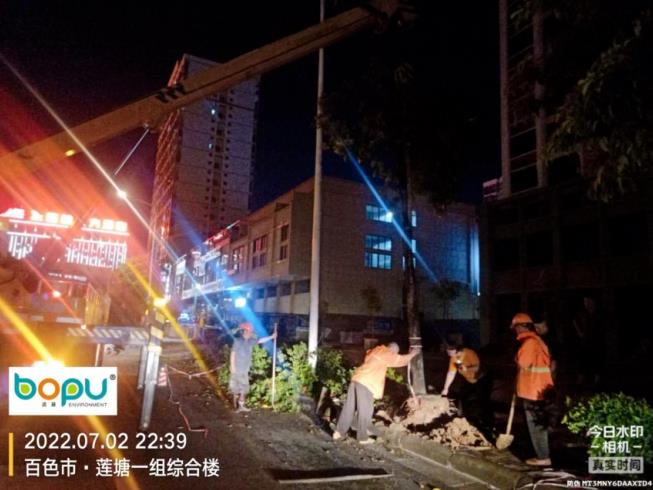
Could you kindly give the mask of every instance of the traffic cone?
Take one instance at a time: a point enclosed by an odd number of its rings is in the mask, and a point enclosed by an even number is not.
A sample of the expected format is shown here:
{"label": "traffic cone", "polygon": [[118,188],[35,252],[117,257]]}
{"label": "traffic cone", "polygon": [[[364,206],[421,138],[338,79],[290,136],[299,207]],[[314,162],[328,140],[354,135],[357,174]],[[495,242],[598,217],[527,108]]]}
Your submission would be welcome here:
{"label": "traffic cone", "polygon": [[161,366],[159,370],[157,382],[157,386],[167,386],[168,382],[168,377],[167,366]]}

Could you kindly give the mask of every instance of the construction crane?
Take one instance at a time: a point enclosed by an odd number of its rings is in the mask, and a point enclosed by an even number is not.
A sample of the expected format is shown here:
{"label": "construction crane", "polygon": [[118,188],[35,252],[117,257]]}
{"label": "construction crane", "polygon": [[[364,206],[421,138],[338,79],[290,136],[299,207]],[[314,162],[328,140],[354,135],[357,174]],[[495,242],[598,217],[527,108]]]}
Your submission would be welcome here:
{"label": "construction crane", "polygon": [[[182,81],[163,88],[148,96],[72,128],[12,152],[0,156],[0,182],[10,186],[13,178],[24,176],[25,171],[33,171],[41,167],[80,153],[84,148],[88,148],[137,128],[143,128],[156,131],[169,114],[213,94],[224,91],[248,79],[257,77],[276,68],[298,59],[358,32],[377,26],[399,25],[412,21],[413,13],[409,3],[401,0],[369,0],[356,7],[299,32],[249,52],[227,62],[190,75]],[[18,261],[0,261],[0,299],[16,306],[19,302],[16,297],[25,299],[30,296],[27,284],[32,282],[24,273]]]}
{"label": "construction crane", "polygon": [[153,94],[72,128],[0,157],[0,178],[10,181],[17,170],[33,170],[52,162],[76,155],[82,151],[82,147],[88,148],[137,128],[148,128],[154,131],[162,124],[168,114],[213,94],[226,90],[244,81],[258,76],[286,64],[375,25],[401,24],[411,19],[413,13],[406,3],[399,0],[370,0],[359,7],[353,8],[318,24],[242,55],[225,63],[191,75],[179,83],[162,88]]}

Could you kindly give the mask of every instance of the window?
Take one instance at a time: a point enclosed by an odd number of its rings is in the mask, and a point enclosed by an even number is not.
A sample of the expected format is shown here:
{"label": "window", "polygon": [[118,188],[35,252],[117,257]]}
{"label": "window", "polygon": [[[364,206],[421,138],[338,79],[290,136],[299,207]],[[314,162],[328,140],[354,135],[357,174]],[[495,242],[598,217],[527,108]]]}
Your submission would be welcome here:
{"label": "window", "polygon": [[256,299],[264,299],[265,295],[265,288],[259,288],[258,290],[257,288],[255,295]]}
{"label": "window", "polygon": [[208,283],[215,281],[217,279],[218,271],[218,259],[216,258],[209,261],[205,263],[205,278],[206,276],[205,282]]}
{"label": "window", "polygon": [[282,296],[287,296],[291,294],[291,283],[281,283],[280,286],[279,291],[279,295]]}
{"label": "window", "polygon": [[365,255],[364,259],[365,267],[372,268],[390,270],[392,267],[392,238],[376,235],[366,235],[365,240]]}
{"label": "window", "polygon": [[288,246],[286,243],[285,245],[281,245],[279,251],[279,259],[280,261],[284,260],[288,258]]}
{"label": "window", "polygon": [[413,227],[417,227],[417,214],[416,210],[412,210],[411,213],[411,226]]}
{"label": "window", "polygon": [[393,213],[391,211],[387,211],[380,207],[375,205],[368,204],[366,207],[366,215],[367,219],[374,221],[379,221],[388,223],[392,222],[393,217]]}
{"label": "window", "polygon": [[375,253],[365,251],[365,267],[370,268],[391,270],[391,255]]}
{"label": "window", "polygon": [[392,238],[376,235],[366,235],[365,242],[365,248],[367,249],[387,251],[392,251]]}
{"label": "window", "polygon": [[267,297],[276,297],[277,295],[277,286],[275,285],[273,286],[269,286],[267,289]]}
{"label": "window", "polygon": [[252,243],[252,253],[256,253],[265,250],[267,247],[267,235],[263,235],[263,236],[256,238]]}
{"label": "window", "polygon": [[511,191],[514,193],[519,192],[536,187],[538,184],[537,167],[533,165],[511,173]]}
{"label": "window", "polygon": [[266,234],[255,239],[252,243],[252,269],[266,265],[267,261],[267,253],[266,253],[268,242]]}
{"label": "window", "polygon": [[245,256],[245,246],[240,246],[232,251],[232,270],[236,273],[240,272],[243,267]]}
{"label": "window", "polygon": [[284,242],[288,240],[289,234],[289,224],[285,224],[280,227],[280,242]]}
{"label": "window", "polygon": [[535,150],[536,146],[536,140],[535,129],[530,129],[510,138],[510,155],[512,159],[516,156],[524,154]]}

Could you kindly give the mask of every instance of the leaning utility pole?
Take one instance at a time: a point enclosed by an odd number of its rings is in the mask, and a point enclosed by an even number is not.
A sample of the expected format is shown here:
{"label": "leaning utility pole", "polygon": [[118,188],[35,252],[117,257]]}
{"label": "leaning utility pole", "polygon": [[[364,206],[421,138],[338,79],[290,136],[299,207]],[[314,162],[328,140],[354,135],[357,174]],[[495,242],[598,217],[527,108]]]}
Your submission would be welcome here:
{"label": "leaning utility pole", "polygon": [[[309,337],[308,342],[309,362],[314,370],[317,362],[318,332],[319,328],[320,300],[320,248],[321,242],[322,166],[322,131],[319,121],[321,113],[321,100],[323,93],[324,61],[324,49],[320,48],[318,57],[317,105],[316,116],[317,121],[316,128],[314,192],[311,252],[310,298],[309,315]],[[324,0],[320,0],[320,23],[324,22],[324,16],[325,4]]]}

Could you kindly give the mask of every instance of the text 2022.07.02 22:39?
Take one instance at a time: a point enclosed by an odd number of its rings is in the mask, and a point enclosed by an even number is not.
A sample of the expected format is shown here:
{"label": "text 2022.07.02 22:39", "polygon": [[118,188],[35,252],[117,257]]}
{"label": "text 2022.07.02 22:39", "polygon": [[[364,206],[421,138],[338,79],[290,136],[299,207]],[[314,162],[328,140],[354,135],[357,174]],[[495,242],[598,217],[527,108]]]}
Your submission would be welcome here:
{"label": "text 2022.07.02 22:39", "polygon": [[[25,449],[42,450],[68,450],[101,449],[130,449],[129,434],[122,432],[117,434],[109,432],[104,434],[92,432],[88,433],[81,432],[76,434],[66,433],[37,433],[27,432],[25,436]],[[135,434],[135,440],[134,449],[156,450],[161,449],[185,449],[187,442],[187,436],[184,432],[174,433],[168,432],[161,435],[154,433],[144,433],[140,432]]]}

